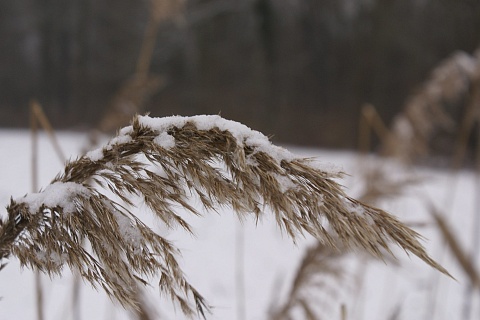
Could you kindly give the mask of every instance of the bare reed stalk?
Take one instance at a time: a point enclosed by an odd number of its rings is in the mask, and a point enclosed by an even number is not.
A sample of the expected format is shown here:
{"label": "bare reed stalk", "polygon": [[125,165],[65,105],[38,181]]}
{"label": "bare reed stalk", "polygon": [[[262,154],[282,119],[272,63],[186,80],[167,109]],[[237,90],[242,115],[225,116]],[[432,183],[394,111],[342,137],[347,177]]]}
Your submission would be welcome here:
{"label": "bare reed stalk", "polygon": [[[44,115],[40,106],[37,102],[31,100],[30,107],[30,118],[31,140],[32,143],[31,148],[31,188],[32,192],[38,192],[38,128],[37,121],[42,118],[44,126],[49,124],[42,115]],[[43,292],[40,273],[37,270],[34,274],[34,283],[36,300],[37,314],[37,320],[44,320],[44,311],[43,307],[44,303],[43,298]]]}
{"label": "bare reed stalk", "polygon": [[[197,312],[202,315],[209,309],[204,299],[186,279],[176,259],[179,251],[171,242],[155,233],[134,215],[130,208],[135,208],[133,197],[140,198],[155,215],[170,227],[179,227],[191,233],[191,226],[177,213],[180,208],[196,215],[201,214],[189,204],[189,199],[195,195],[206,209],[214,210],[221,206],[230,206],[242,220],[250,216],[258,220],[269,207],[281,229],[295,240],[301,234],[308,233],[330,248],[361,249],[381,258],[389,254],[393,255],[391,246],[395,245],[415,255],[434,268],[448,275],[446,270],[429,257],[419,241],[420,235],[384,211],[362,203],[346,195],[341,187],[334,179],[341,177],[341,173],[326,171],[311,159],[298,158],[284,149],[272,145],[265,136],[240,124],[213,116],[155,118],[137,116],[129,127],[125,128],[105,146],[66,164],[65,168],[43,192],[12,200],[7,209],[8,217],[0,223],[0,259],[13,255],[20,259],[21,264],[51,275],[59,274],[65,265],[76,271],[95,287],[100,287],[125,307],[138,309],[137,286],[146,285],[150,276],[160,275],[159,288],[179,305],[186,315],[192,316]],[[80,243],[83,237],[90,243],[93,252],[87,252]]]}

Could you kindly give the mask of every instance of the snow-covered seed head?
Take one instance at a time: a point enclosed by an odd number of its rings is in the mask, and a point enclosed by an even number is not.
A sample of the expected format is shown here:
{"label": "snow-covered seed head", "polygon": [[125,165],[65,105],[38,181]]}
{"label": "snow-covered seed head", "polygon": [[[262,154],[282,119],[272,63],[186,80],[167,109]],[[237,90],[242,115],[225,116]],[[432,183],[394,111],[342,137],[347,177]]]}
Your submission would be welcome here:
{"label": "snow-covered seed head", "polygon": [[[448,275],[446,270],[429,257],[418,240],[418,234],[384,211],[364,204],[347,196],[335,179],[341,177],[341,173],[324,169],[311,159],[299,158],[283,148],[272,145],[264,135],[241,124],[215,116],[152,118],[145,116],[136,116],[129,127],[124,128],[106,145],[66,164],[65,168],[43,192],[16,199],[8,208],[9,216],[0,227],[0,258],[13,254],[19,258],[21,263],[50,274],[57,273],[66,265],[77,272],[96,287],[100,286],[111,296],[127,307],[137,308],[136,292],[139,286],[146,284],[149,276],[158,275],[160,287],[188,315],[203,314],[208,308],[203,298],[186,279],[176,259],[179,250],[166,239],[155,233],[131,211],[139,199],[170,228],[180,227],[192,233],[190,225],[178,213],[178,206],[198,216],[200,211],[190,205],[190,196],[196,195],[206,210],[229,205],[242,219],[251,216],[257,218],[264,214],[264,208],[269,208],[281,229],[295,240],[298,235],[309,233],[330,248],[343,247],[365,250],[378,257],[390,252],[392,243],[416,255],[433,267]],[[85,239],[93,250],[88,253],[82,244]]]}

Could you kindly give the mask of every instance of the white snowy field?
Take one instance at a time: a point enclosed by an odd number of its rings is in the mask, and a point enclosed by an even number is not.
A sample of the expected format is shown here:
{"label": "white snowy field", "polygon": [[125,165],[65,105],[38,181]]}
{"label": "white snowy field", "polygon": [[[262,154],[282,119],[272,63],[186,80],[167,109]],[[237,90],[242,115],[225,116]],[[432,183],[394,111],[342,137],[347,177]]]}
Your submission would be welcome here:
{"label": "white snowy field", "polygon": [[[453,175],[443,171],[416,168],[414,174],[423,180],[418,186],[409,189],[403,197],[390,201],[383,201],[378,205],[414,226],[427,239],[424,243],[431,255],[451,272],[457,281],[441,275],[414,257],[410,258],[402,251],[395,252],[398,260],[376,261],[365,262],[360,254],[346,260],[348,273],[346,284],[338,289],[339,295],[323,294],[329,305],[326,319],[340,319],[340,305],[345,303],[348,320],[382,320],[397,315],[397,319],[462,319],[467,278],[447,249],[433,224],[425,205],[428,199],[444,212],[452,229],[468,252],[472,249],[473,221],[475,202],[480,195],[475,183],[475,175],[465,170]],[[281,233],[273,219],[265,218],[257,224],[252,220],[240,224],[230,210],[222,209],[217,213],[206,213],[204,217],[188,219],[196,233],[196,238],[180,231],[168,231],[158,222],[150,221],[154,229],[170,238],[184,252],[181,261],[188,278],[214,308],[208,319],[238,319],[239,309],[245,310],[245,319],[267,319],[269,307],[282,302],[306,247],[314,243],[313,239],[307,238],[294,245],[287,235]],[[31,139],[29,131],[0,130],[0,207],[5,208],[10,200],[31,192]],[[14,257],[0,273],[0,320],[23,319],[36,319],[36,308],[33,273],[27,269],[22,270]],[[61,278],[42,277],[44,298],[45,320],[75,319],[72,310],[72,291],[73,277],[67,269]],[[329,165],[334,164],[350,175],[340,182],[347,187],[347,193],[354,196],[360,192],[363,184],[358,168],[358,156],[353,153],[298,148],[292,147],[291,151],[300,155],[314,156]],[[79,301],[80,319],[131,319],[130,315],[100,292],[93,291],[88,284],[83,284]],[[46,137],[43,133],[40,137],[39,152],[40,186],[45,187],[63,167]],[[158,319],[183,319],[182,314],[160,295],[154,281],[148,292],[148,301],[157,311]],[[60,146],[69,157],[74,158],[86,144],[86,134],[64,132],[59,134]],[[480,319],[479,295],[477,290],[470,319]],[[394,175],[401,178],[403,170],[393,166]],[[238,285],[239,274],[244,276],[243,287]],[[6,210],[0,209],[0,216],[6,215]],[[242,296],[246,300],[242,308]]]}

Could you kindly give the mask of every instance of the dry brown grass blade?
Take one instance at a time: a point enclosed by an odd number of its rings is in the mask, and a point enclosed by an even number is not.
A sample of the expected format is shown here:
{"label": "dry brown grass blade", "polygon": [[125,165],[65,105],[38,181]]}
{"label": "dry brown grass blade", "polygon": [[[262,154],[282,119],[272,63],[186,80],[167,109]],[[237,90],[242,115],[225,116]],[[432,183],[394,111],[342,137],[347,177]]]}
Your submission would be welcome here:
{"label": "dry brown grass blade", "polygon": [[432,205],[429,205],[430,213],[434,219],[437,225],[451,252],[464,271],[468,277],[473,287],[480,288],[480,275],[471,260],[462,248],[459,242],[440,212]]}
{"label": "dry brown grass blade", "polygon": [[[160,275],[160,288],[189,315],[208,309],[203,298],[186,279],[176,260],[178,249],[166,239],[156,234],[127,208],[134,207],[132,197],[138,197],[169,227],[180,227],[192,233],[190,226],[178,212],[179,206],[189,213],[200,214],[188,201],[195,195],[207,210],[229,205],[242,218],[253,215],[257,219],[269,208],[281,229],[294,239],[308,232],[322,243],[334,247],[363,249],[381,259],[387,253],[393,254],[391,246],[396,245],[417,256],[431,266],[448,275],[446,270],[429,257],[419,241],[420,236],[385,211],[364,204],[346,195],[335,179],[341,177],[341,173],[323,170],[313,159],[298,158],[286,150],[272,145],[266,136],[238,123],[213,116],[153,118],[137,115],[129,127],[124,128],[105,146],[67,164],[63,173],[57,176],[44,191],[13,200],[7,209],[8,217],[0,226],[0,259],[13,253],[23,264],[50,274],[58,274],[64,265],[76,270],[93,285],[102,288],[125,306],[135,308],[139,306],[134,294],[136,285],[147,283],[150,275]],[[87,252],[79,243],[83,237],[89,242],[93,252]],[[108,198],[104,193],[109,191],[113,196]]]}

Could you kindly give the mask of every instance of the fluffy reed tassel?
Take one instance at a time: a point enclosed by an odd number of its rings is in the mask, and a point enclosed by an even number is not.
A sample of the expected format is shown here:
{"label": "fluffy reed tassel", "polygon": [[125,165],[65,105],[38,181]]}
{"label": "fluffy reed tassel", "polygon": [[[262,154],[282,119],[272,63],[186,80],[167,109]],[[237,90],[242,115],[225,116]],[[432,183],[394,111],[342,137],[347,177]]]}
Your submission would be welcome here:
{"label": "fluffy reed tassel", "polygon": [[[155,233],[128,209],[135,208],[133,196],[139,197],[169,227],[180,227],[191,233],[190,225],[177,213],[178,205],[195,215],[200,213],[188,203],[192,196],[198,197],[205,208],[214,210],[220,206],[230,206],[242,218],[252,214],[259,219],[267,206],[275,216],[278,225],[294,239],[300,234],[309,233],[330,247],[362,248],[379,258],[391,252],[390,245],[395,244],[423,260],[428,264],[446,274],[446,270],[429,257],[418,240],[419,235],[385,212],[348,197],[334,179],[342,174],[323,170],[311,159],[298,158],[284,149],[272,145],[265,136],[242,125],[216,116],[153,118],[137,115],[129,127],[124,128],[105,146],[66,164],[64,172],[56,177],[42,192],[13,200],[7,209],[8,217],[0,224],[0,259],[14,254],[22,264],[49,274],[58,274],[64,265],[78,272],[95,287],[100,287],[125,307],[138,308],[136,293],[138,284],[146,284],[149,276],[160,275],[160,288],[178,304],[186,315],[192,316],[197,312],[202,315],[209,309],[203,298],[186,279],[175,257],[180,252],[171,242]],[[82,245],[83,237],[91,245],[91,254]],[[122,201],[113,201],[114,196]]]}

